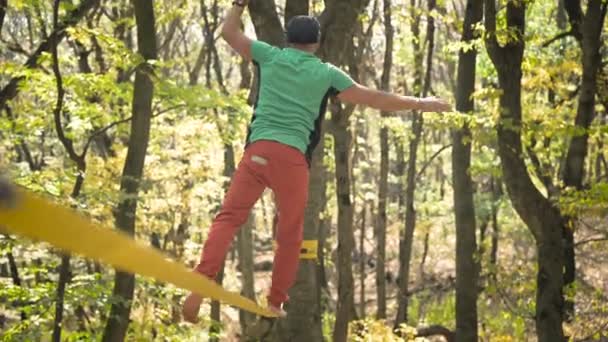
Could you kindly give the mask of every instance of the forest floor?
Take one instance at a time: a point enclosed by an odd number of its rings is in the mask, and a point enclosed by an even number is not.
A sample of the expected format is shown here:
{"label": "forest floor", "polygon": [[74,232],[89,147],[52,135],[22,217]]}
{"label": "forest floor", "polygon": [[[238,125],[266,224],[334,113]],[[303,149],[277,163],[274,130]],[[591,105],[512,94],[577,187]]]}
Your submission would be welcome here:
{"label": "forest floor", "polygon": [[[443,229],[430,229],[428,250],[423,265],[424,243],[424,233],[420,232],[416,233],[413,251],[410,285],[410,292],[420,300],[415,304],[418,315],[421,319],[416,323],[420,326],[438,323],[422,319],[429,310],[434,310],[433,306],[449,298],[455,288],[455,268],[454,257],[455,237],[453,232]],[[593,292],[608,304],[608,256],[604,252],[605,242],[599,241],[598,232],[607,231],[606,222],[601,222],[596,219],[589,219],[582,222],[581,227],[576,233],[577,249],[577,273],[580,291],[576,295],[577,311],[584,315],[591,310],[591,296]],[[353,253],[353,266],[355,282],[355,306],[360,316],[375,317],[377,300],[375,272],[375,239],[372,226],[366,228],[364,264],[364,277],[361,277],[359,253]],[[521,279],[526,279],[534,284],[535,251],[530,248],[529,236],[521,235],[521,230],[519,234],[507,232],[503,243],[499,248],[499,264],[504,277],[508,278],[508,274],[516,274],[518,278],[512,284],[507,281],[505,287],[513,286]],[[388,229],[387,250],[387,317],[387,325],[391,327],[397,308],[398,281],[397,276],[399,267],[398,258],[399,244],[398,233],[399,225],[393,225]],[[238,312],[231,308],[223,307],[222,318],[225,330],[223,341],[238,341],[240,330]],[[328,291],[333,299],[337,297],[337,273],[334,267],[336,258],[335,242],[329,241],[327,245],[332,246],[326,273],[329,281]],[[257,299],[263,298],[270,285],[271,271],[255,271]],[[526,316],[516,308],[508,306],[520,300],[516,297],[506,298],[507,290],[485,299],[512,310],[514,315]],[[268,267],[272,261],[273,255],[272,250],[256,251],[255,264],[259,267]],[[535,341],[533,319],[527,317],[527,341]],[[480,314],[480,323],[484,326],[484,319],[491,319],[492,312],[485,312],[486,317]],[[361,289],[364,285],[364,315],[361,314]],[[226,267],[233,270],[229,274],[237,274],[234,263],[229,262]],[[355,231],[357,250],[360,239],[359,231]],[[442,221],[442,227],[452,227],[450,223]],[[428,341],[443,341],[438,336]],[[236,284],[228,279],[225,284]],[[447,328],[454,329],[453,321]],[[533,295],[533,290],[527,292],[529,296]],[[494,306],[488,302],[485,308]],[[596,322],[599,326],[605,322]]]}

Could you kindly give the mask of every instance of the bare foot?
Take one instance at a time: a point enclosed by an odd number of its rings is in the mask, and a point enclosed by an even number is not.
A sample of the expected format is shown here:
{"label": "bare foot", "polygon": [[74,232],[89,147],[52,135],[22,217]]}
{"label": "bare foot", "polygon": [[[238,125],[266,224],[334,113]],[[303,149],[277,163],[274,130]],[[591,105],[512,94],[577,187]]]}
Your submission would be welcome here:
{"label": "bare foot", "polygon": [[203,299],[201,296],[194,293],[187,296],[183,304],[182,313],[184,320],[193,324],[198,322],[198,316],[201,304]]}

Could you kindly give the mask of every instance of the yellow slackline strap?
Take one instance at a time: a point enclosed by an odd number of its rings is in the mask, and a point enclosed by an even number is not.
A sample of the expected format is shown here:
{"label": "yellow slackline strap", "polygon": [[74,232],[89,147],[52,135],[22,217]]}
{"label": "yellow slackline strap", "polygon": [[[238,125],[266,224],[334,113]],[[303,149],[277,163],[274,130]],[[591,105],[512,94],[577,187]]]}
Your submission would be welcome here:
{"label": "yellow slackline strap", "polygon": [[[318,247],[318,240],[303,240],[302,243],[300,250],[300,259],[309,260],[316,260],[318,255],[317,253]],[[273,240],[273,248],[276,252],[277,245],[277,242]]]}
{"label": "yellow slackline strap", "polygon": [[157,250],[138,243],[126,235],[115,230],[98,226],[73,211],[54,204],[28,192],[18,189],[11,190],[15,198],[7,202],[5,196],[9,191],[0,191],[0,226],[8,232],[36,240],[45,241],[61,249],[103,262],[107,263],[121,270],[146,276],[159,280],[241,309],[266,317],[277,317],[272,312],[259,306],[255,302],[236,293],[227,291],[211,280],[193,272],[184,266],[169,259]]}

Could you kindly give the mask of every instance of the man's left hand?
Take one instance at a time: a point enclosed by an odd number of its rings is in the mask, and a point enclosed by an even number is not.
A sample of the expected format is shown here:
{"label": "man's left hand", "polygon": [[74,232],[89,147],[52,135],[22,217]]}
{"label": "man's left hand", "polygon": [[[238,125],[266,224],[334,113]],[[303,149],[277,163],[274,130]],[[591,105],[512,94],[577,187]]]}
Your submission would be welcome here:
{"label": "man's left hand", "polygon": [[446,101],[435,97],[427,97],[420,100],[420,110],[426,112],[447,112],[452,110],[452,106]]}

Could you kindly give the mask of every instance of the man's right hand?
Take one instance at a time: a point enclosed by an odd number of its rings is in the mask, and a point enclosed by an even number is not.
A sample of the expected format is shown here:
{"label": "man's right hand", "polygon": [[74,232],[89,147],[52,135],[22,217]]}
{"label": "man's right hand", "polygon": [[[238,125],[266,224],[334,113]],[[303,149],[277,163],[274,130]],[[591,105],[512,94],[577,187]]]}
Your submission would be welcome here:
{"label": "man's right hand", "polygon": [[420,110],[426,112],[445,112],[452,111],[452,106],[447,102],[439,98],[433,97],[428,97],[420,99]]}

